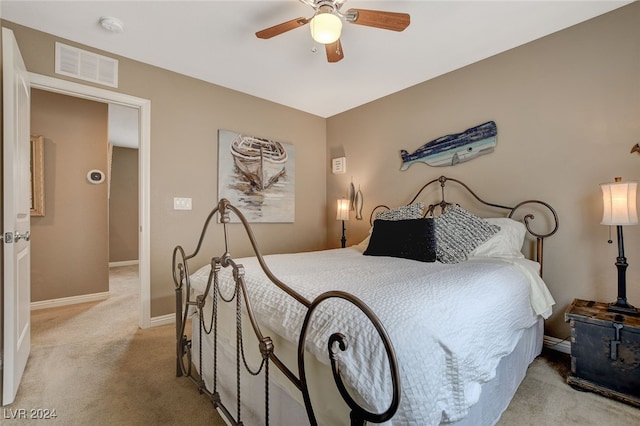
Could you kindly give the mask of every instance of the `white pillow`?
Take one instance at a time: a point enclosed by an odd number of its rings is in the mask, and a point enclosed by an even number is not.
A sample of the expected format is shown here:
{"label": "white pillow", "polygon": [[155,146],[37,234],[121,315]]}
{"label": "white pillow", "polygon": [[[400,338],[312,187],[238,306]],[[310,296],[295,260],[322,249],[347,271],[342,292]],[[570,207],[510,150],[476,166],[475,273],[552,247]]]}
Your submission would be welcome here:
{"label": "white pillow", "polygon": [[526,228],[523,223],[509,218],[485,218],[487,222],[500,227],[500,231],[472,251],[469,255],[471,257],[492,257],[515,258],[525,258],[521,251],[523,245],[526,232]]}
{"label": "white pillow", "polygon": [[353,247],[356,247],[359,251],[364,252],[368,247],[373,228],[372,226],[369,231],[369,233],[365,239],[358,244]]}

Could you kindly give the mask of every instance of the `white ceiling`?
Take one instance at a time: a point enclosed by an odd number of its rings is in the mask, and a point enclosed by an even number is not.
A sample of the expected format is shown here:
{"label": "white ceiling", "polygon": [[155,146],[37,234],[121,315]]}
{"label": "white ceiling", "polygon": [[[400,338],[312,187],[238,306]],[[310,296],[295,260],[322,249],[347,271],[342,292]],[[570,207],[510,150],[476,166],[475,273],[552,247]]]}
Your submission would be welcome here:
{"label": "white ceiling", "polygon": [[139,113],[138,109],[121,105],[113,104],[109,104],[108,109],[108,134],[109,142],[115,146],[138,149],[139,145]]}
{"label": "white ceiling", "polygon": [[[404,12],[411,14],[411,25],[400,33],[346,23],[341,37],[345,58],[336,64],[327,63],[323,47],[311,39],[308,26],[296,29],[268,40],[255,38],[255,31],[298,17],[310,17],[312,9],[296,0],[228,1],[99,1],[95,0],[73,1],[1,1],[1,18],[120,55],[200,79],[323,117],[329,117],[602,14],[632,2],[611,0],[455,1],[370,1],[348,0],[342,9],[357,8]],[[126,26],[122,34],[109,33],[99,26],[101,16],[114,16],[123,21]]]}

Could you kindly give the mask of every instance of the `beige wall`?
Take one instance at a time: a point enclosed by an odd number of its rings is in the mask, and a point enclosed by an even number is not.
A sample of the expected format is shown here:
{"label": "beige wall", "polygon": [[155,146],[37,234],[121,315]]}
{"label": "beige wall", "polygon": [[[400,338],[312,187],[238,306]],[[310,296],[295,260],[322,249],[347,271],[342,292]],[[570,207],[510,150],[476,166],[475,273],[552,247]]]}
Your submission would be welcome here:
{"label": "beige wall", "polygon": [[105,104],[34,89],[31,93],[31,132],[44,137],[44,163],[45,217],[31,217],[31,298],[33,302],[108,291],[108,207],[106,182],[101,184],[90,184],[86,178],[87,171],[95,169],[106,171],[107,157],[108,110]]}
{"label": "beige wall", "polygon": [[[562,314],[573,298],[614,302],[617,293],[615,259],[618,247],[607,244],[608,228],[600,224],[602,210],[599,183],[610,181],[616,176],[636,180],[640,178],[640,156],[629,151],[640,138],[640,3],[635,3],[608,14],[328,119],[327,130],[327,153],[330,158],[345,153],[349,169],[346,175],[327,175],[328,216],[336,215],[332,200],[344,194],[350,177],[362,185],[367,215],[364,221],[349,220],[349,243],[355,243],[367,235],[369,208],[381,203],[396,205],[408,202],[421,184],[442,174],[466,181],[484,199],[513,205],[527,197],[545,200],[556,208],[561,221],[558,233],[545,244],[545,278],[557,302],[554,314],[547,324],[547,333],[562,339],[570,334]],[[498,127],[498,144],[494,153],[451,167],[434,168],[423,164],[415,164],[406,171],[400,171],[400,148],[411,152],[428,141],[494,119]],[[626,253],[630,264],[627,275],[629,302],[640,305],[640,227],[626,227],[625,232]],[[332,237],[339,234],[339,224],[329,216],[329,232]],[[330,238],[331,245],[338,246],[337,238]]]}
{"label": "beige wall", "polygon": [[[546,331],[556,337],[567,337],[569,328],[563,322],[563,310],[574,297],[609,301],[616,297],[615,245],[607,245],[608,229],[600,224],[601,204],[598,183],[612,180],[615,175],[638,180],[638,157],[628,153],[640,134],[640,27],[640,4],[634,3],[611,13],[416,86],[326,120],[233,91],[121,58],[119,91],[152,100],[151,187],[151,240],[152,316],[173,311],[170,253],[175,244],[193,245],[202,220],[216,199],[216,131],[224,128],[295,143],[298,174],[296,181],[296,224],[259,225],[254,228],[266,252],[296,251],[338,246],[340,229],[335,217],[335,199],[344,195],[351,176],[364,192],[365,221],[350,220],[346,226],[350,245],[367,234],[369,209],[379,203],[403,204],[420,184],[443,173],[467,181],[484,198],[510,204],[525,198],[537,198],[550,202],[560,214],[561,226],[558,234],[546,243],[545,277],[558,303]],[[433,168],[419,163],[400,173],[399,149],[412,151],[431,139],[487,121],[495,120],[498,126],[498,146],[494,153],[454,167]],[[5,24],[14,29],[29,71],[53,76],[53,37],[9,23]],[[640,305],[639,229],[627,227],[625,240],[630,266],[628,273],[630,302]],[[172,211],[173,196],[192,196],[195,209],[190,212]],[[348,167],[346,175],[331,175],[329,158],[345,154]],[[233,255],[249,254],[246,242]],[[219,245],[210,243],[205,251],[213,254]],[[286,240],[280,235],[296,235]]]}
{"label": "beige wall", "polygon": [[116,262],[138,260],[138,150],[136,149],[114,146],[112,152],[110,189],[109,200],[109,262]]}
{"label": "beige wall", "polygon": [[[326,132],[324,119],[228,89],[124,58],[119,57],[119,86],[115,91],[151,100],[151,169],[150,173],[151,247],[151,317],[173,313],[175,307],[173,282],[171,276],[171,255],[175,244],[182,244],[188,252],[194,248],[204,220],[217,200],[217,129],[227,129],[295,144],[297,174],[295,183],[296,189],[295,224],[258,224],[253,228],[264,252],[290,252],[326,248]],[[3,21],[3,25],[13,29],[22,53],[27,69],[32,72],[59,78],[66,78],[54,74],[54,43],[60,39],[38,31]],[[209,256],[223,254],[220,240],[205,244],[202,255],[195,263],[201,265],[208,262]],[[193,211],[173,211],[173,197],[192,197]],[[233,256],[250,255],[250,245],[243,238],[230,248]],[[231,235],[239,234],[239,228],[235,225]],[[88,48],[79,44],[63,41],[69,45]],[[111,56],[108,52],[97,52]]]}

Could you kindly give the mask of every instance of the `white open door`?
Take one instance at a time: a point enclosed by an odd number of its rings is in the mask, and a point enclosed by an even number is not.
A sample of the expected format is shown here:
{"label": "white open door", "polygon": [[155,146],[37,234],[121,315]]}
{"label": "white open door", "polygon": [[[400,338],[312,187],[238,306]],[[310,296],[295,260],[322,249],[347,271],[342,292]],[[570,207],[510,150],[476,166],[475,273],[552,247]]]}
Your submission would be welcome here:
{"label": "white open door", "polygon": [[14,400],[26,365],[30,350],[30,212],[31,206],[30,151],[30,86],[27,72],[12,31],[2,27],[3,81],[3,121],[4,125],[3,142],[3,252],[4,334],[2,381],[2,405],[11,404]]}

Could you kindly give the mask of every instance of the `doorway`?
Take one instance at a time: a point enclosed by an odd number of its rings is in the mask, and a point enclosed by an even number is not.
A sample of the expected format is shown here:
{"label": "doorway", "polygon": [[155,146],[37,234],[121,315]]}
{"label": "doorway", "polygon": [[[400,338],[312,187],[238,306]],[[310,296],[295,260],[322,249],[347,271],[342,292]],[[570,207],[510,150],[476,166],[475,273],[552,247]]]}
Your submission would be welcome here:
{"label": "doorway", "polygon": [[150,179],[149,175],[150,169],[150,101],[145,99],[71,82],[37,74],[30,73],[31,87],[38,89],[91,100],[108,104],[115,104],[136,109],[138,113],[139,137],[138,160],[138,173],[139,191],[138,195],[139,209],[138,219],[139,227],[139,242],[138,246],[139,254],[140,304],[139,324],[141,328],[151,327],[150,306],[150,212],[149,205]]}
{"label": "doorway", "polygon": [[139,204],[138,195],[138,170],[139,122],[138,109],[116,104],[108,104],[108,168],[107,175],[108,183],[107,194],[109,210],[108,216],[109,224],[109,268],[124,266],[138,265],[139,248],[138,239],[139,228],[138,217]]}

